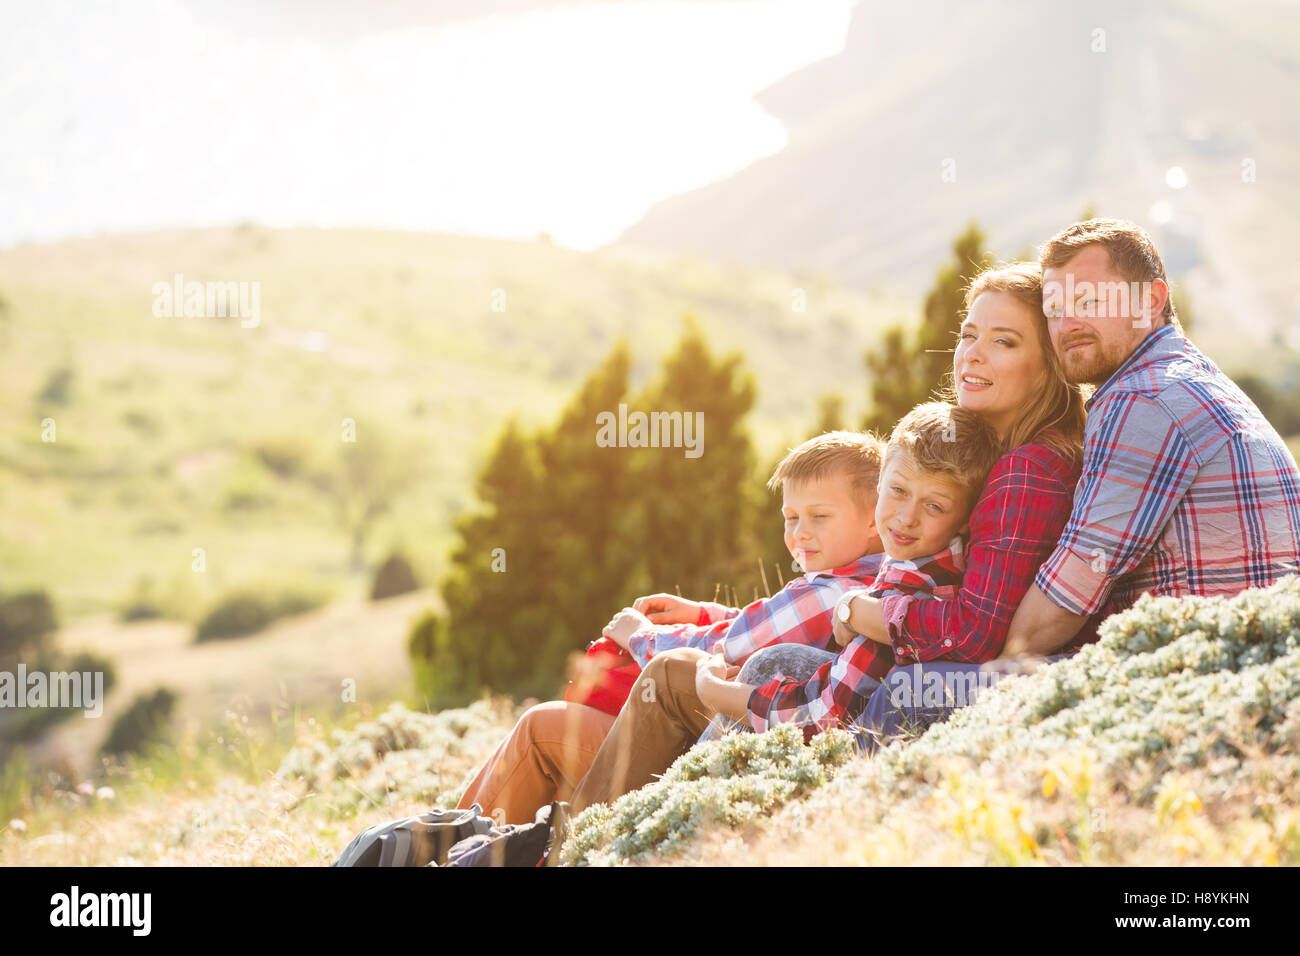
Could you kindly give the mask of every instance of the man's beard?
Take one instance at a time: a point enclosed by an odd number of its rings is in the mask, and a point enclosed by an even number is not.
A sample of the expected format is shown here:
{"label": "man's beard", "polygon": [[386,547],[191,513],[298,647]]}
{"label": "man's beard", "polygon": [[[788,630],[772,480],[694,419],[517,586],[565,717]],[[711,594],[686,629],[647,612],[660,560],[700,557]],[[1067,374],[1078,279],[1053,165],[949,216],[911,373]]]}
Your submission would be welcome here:
{"label": "man's beard", "polygon": [[1060,356],[1064,372],[1068,381],[1074,384],[1090,384],[1099,386],[1111,377],[1120,365],[1102,352],[1099,342],[1094,347],[1092,352],[1086,356],[1078,354]]}

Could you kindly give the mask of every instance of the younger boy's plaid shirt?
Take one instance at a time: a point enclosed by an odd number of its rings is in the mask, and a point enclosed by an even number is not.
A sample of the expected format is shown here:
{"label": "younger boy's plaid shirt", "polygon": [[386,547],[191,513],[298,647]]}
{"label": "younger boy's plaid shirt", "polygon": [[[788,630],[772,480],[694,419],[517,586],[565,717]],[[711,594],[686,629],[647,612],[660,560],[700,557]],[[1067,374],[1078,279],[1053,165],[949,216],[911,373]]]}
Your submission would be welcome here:
{"label": "younger boy's plaid shirt", "polygon": [[1233,594],[1250,587],[1265,586],[1296,570],[1300,545],[1300,470],[1286,445],[1245,394],[1171,325],[1152,332],[1089,401],[1082,472],[1070,517],[1058,545],[1036,575],[1037,586],[1055,604],[1076,614],[1110,613],[1131,605],[1142,592],[1168,596]]}
{"label": "younger boy's plaid shirt", "polygon": [[[748,708],[751,727],[756,732],[763,732],[775,724],[794,723],[803,726],[806,740],[824,729],[848,722],[865,709],[867,697],[878,685],[894,664],[891,647],[860,636],[849,642],[834,661],[829,661],[803,683],[790,678],[777,678],[751,692]],[[953,539],[948,548],[919,562],[886,560],[869,594],[876,597],[894,593],[906,593],[938,600],[953,600],[959,591],[964,564],[962,542],[959,537]]]}
{"label": "younger boy's plaid shirt", "polygon": [[885,555],[878,553],[861,557],[849,565],[829,571],[809,572],[794,578],[772,597],[754,601],[743,609],[730,608],[711,602],[704,602],[698,623],[685,625],[660,625],[635,632],[629,639],[629,652],[642,668],[657,654],[680,647],[689,647],[723,654],[729,664],[741,664],[759,649],[777,643],[795,643],[824,648],[830,644],[833,627],[831,615],[840,597],[849,591],[871,586],[876,580]]}

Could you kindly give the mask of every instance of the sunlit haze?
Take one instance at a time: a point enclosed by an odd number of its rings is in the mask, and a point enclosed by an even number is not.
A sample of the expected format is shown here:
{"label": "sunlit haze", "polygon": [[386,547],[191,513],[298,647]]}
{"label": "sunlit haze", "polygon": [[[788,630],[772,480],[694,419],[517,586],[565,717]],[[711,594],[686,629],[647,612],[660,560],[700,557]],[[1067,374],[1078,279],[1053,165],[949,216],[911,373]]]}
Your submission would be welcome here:
{"label": "sunlit haze", "polygon": [[147,229],[259,222],[274,226],[377,227],[530,238],[544,231],[564,245],[588,249],[612,240],[654,201],[724,177],[784,146],[786,131],[754,103],[753,94],[805,64],[831,56],[843,47],[852,0],[757,0],[747,3],[654,3],[594,4],[343,37],[240,28],[176,2],[91,5],[56,1],[0,12],[0,119],[7,143],[0,153],[0,245]]}

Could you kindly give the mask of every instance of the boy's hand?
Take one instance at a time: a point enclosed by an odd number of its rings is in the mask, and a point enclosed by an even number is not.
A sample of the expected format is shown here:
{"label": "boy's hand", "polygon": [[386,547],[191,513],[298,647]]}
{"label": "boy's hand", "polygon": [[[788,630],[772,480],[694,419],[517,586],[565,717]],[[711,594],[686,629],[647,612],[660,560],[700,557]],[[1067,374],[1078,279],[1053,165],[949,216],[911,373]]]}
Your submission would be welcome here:
{"label": "boy's hand", "polygon": [[625,608],[614,616],[602,631],[602,635],[608,638],[625,650],[629,650],[628,644],[630,636],[638,630],[652,625],[651,621],[644,615],[634,608]]}
{"label": "boy's hand", "polygon": [[740,671],[740,666],[728,665],[723,655],[717,654],[698,659],[696,674],[696,694],[702,704],[708,709],[738,719],[747,717],[748,700],[753,688],[748,685],[735,683],[734,679]]}
{"label": "boy's hand", "polygon": [[729,665],[721,654],[715,654],[710,656],[700,658],[697,663],[696,681],[697,697],[700,693],[702,688],[713,680],[722,681],[732,680],[739,672],[740,666]]}
{"label": "boy's hand", "polygon": [[665,592],[639,598],[634,601],[633,608],[638,612],[646,616],[651,624],[693,624],[698,620],[702,605],[698,602],[690,601]]}

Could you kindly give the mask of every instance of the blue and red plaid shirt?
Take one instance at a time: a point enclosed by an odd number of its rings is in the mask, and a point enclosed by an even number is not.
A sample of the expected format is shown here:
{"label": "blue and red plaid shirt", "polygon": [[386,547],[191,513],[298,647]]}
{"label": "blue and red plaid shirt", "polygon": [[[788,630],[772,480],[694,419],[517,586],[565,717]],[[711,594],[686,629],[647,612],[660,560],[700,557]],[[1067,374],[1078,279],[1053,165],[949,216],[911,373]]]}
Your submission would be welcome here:
{"label": "blue and red plaid shirt", "polygon": [[[995,465],[972,512],[965,570],[961,588],[954,601],[930,601],[903,594],[884,595],[880,606],[897,661],[900,665],[941,659],[978,664],[999,656],[1015,613],[1043,561],[1053,552],[1069,517],[1080,466],[1079,460],[1037,439],[1006,452]],[[1096,638],[1095,622],[1090,622],[1072,642],[1078,645]]]}
{"label": "blue and red plaid shirt", "polygon": [[[804,726],[805,739],[824,729],[846,723],[866,708],[867,688],[874,689],[893,665],[893,655],[890,646],[859,636],[845,646],[836,659],[825,664],[811,677],[802,682],[780,676],[751,692],[748,708],[751,727],[756,732],[764,732],[769,726],[782,723],[794,723]],[[869,594],[879,597],[898,592],[940,601],[949,601],[955,598],[961,583],[964,560],[962,540],[958,537],[943,551],[917,562],[886,559]]]}
{"label": "blue and red plaid shirt", "polygon": [[1076,614],[1110,613],[1131,605],[1142,593],[1167,596],[1231,594],[1269,584],[1296,571],[1300,560],[1300,470],[1285,443],[1244,393],[1173,326],[1153,330],[1089,401],[1082,474],[1074,499],[1073,511],[1056,548],[1038,572],[1035,583],[1053,603]]}
{"label": "blue and red plaid shirt", "polygon": [[861,557],[849,565],[828,571],[809,572],[794,578],[772,597],[756,600],[741,610],[710,602],[704,602],[697,623],[684,625],[659,625],[634,632],[629,639],[629,652],[643,668],[654,655],[680,647],[688,647],[723,654],[729,664],[741,664],[759,649],[776,643],[794,643],[824,648],[830,644],[833,630],[832,613],[840,597],[849,591],[871,586],[876,580],[885,555],[878,553]]}

